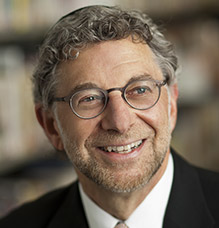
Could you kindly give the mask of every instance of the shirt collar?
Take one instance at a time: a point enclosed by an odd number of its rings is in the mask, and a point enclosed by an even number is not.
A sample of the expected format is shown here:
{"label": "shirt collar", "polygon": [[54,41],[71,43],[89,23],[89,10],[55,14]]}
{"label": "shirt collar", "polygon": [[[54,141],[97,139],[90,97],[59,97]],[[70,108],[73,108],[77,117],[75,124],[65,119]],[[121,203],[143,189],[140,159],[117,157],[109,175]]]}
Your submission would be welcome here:
{"label": "shirt collar", "polygon": [[[161,228],[162,226],[165,213],[171,189],[173,178],[174,169],[173,164],[173,159],[171,154],[170,154],[167,167],[163,175],[159,181],[156,185],[143,201],[135,210],[131,215],[125,222],[129,228],[139,228],[146,227]],[[106,212],[94,203],[85,193],[80,183],[79,185],[80,193],[88,222],[90,228],[113,228],[118,221],[117,219]]]}

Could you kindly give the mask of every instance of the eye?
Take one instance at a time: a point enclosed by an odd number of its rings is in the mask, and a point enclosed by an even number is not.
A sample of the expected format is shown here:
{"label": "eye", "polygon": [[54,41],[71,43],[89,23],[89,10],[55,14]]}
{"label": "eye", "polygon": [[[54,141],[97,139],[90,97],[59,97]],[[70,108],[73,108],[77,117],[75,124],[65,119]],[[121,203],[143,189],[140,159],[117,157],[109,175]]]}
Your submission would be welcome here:
{"label": "eye", "polygon": [[139,87],[135,87],[130,89],[125,93],[129,96],[133,96],[144,95],[148,93],[148,92],[151,93],[152,91],[152,89],[150,87],[146,86],[137,86]]}
{"label": "eye", "polygon": [[151,91],[149,87],[139,87],[141,88],[137,88],[136,91],[137,94],[143,94],[148,91]]}
{"label": "eye", "polygon": [[81,99],[77,102],[80,104],[81,103],[88,103],[86,104],[91,103],[100,102],[104,99],[103,98],[102,96],[94,95],[86,95],[85,97],[79,98]]}
{"label": "eye", "polygon": [[79,91],[73,95],[70,101],[71,102],[71,106],[76,110],[79,111],[79,109],[82,110],[93,110],[97,108],[103,107],[103,106],[105,103],[105,93],[98,89],[85,89],[80,91]]}

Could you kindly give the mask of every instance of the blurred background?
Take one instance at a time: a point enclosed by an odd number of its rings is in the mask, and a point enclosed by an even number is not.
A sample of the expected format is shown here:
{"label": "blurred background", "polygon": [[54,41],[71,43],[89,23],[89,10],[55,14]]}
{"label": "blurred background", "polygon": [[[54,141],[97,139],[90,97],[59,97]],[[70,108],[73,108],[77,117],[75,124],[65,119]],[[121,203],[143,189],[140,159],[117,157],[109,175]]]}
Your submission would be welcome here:
{"label": "blurred background", "polygon": [[140,0],[136,1],[130,0],[54,0],[0,0],[0,217],[16,206],[26,201],[34,199],[43,193],[61,185],[67,184],[76,178],[73,168],[63,154],[57,154],[49,144],[42,130],[36,121],[32,99],[30,78],[33,70],[37,51],[46,31],[63,15],[77,8],[93,4],[119,5],[127,9],[139,9],[149,14],[161,27],[166,37],[173,42],[179,57],[181,68],[178,77],[179,89],[180,89],[178,121],[173,137],[172,145],[182,156],[195,165],[219,172],[219,157],[218,153],[219,143],[219,10],[219,0]]}

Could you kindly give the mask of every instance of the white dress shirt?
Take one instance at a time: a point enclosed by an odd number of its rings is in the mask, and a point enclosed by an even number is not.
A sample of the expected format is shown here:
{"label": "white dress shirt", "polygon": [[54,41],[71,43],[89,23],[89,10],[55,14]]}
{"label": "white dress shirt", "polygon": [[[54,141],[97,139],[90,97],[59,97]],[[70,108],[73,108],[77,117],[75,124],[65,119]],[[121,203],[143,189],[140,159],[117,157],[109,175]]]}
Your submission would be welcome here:
{"label": "white dress shirt", "polygon": [[[173,164],[173,159],[171,154],[170,154],[167,167],[163,175],[159,181],[156,185],[143,201],[135,210],[125,222],[129,228],[162,228],[164,216],[168,201],[171,189],[173,178],[174,169]],[[90,228],[112,228],[116,225],[119,220],[106,212],[93,202],[85,193],[80,183],[79,185],[80,193],[88,222]]]}

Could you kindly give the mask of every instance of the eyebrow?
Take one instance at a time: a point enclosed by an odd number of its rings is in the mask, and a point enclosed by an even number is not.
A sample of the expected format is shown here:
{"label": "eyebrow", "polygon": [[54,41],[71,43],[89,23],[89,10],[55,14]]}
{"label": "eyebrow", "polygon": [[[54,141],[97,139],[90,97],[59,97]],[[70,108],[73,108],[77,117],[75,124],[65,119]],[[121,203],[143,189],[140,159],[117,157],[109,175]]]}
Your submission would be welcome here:
{"label": "eyebrow", "polygon": [[[97,85],[97,84],[89,82],[81,84],[80,84],[71,89],[70,93],[68,94],[72,94],[78,91],[85,89],[101,88]],[[127,84],[137,80],[148,79],[152,79],[152,76],[146,73],[145,73],[141,75],[138,75],[131,77],[128,81],[124,86]]]}
{"label": "eyebrow", "polygon": [[137,80],[150,79],[154,78],[150,75],[146,73],[145,73],[141,75],[139,75],[133,76],[133,77],[129,79],[129,80],[126,84],[130,83]]}
{"label": "eyebrow", "polygon": [[85,89],[99,88],[97,85],[97,84],[89,82],[87,83],[80,84],[72,88],[69,94],[72,94],[78,91]]}

